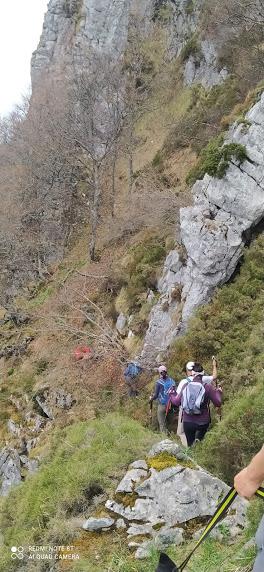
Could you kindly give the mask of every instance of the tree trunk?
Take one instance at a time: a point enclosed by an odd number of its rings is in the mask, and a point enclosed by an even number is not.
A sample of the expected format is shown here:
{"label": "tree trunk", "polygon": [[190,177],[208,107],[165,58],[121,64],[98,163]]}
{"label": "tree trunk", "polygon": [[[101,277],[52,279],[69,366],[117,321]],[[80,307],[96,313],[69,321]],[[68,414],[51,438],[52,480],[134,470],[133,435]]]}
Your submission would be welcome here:
{"label": "tree trunk", "polygon": [[111,214],[112,218],[114,218],[115,204],[115,194],[116,190],[115,183],[116,167],[117,157],[117,148],[115,147],[113,156],[112,171],[112,179],[111,198]]}
{"label": "tree trunk", "polygon": [[97,233],[98,224],[99,206],[101,191],[99,177],[99,166],[96,160],[93,167],[93,187],[94,185],[93,193],[93,197],[91,207],[91,216],[90,214],[91,222],[91,233],[89,247],[89,252],[91,261],[95,261],[95,256]]}
{"label": "tree trunk", "polygon": [[129,136],[129,151],[128,168],[129,186],[128,191],[129,189],[129,195],[133,194],[132,193],[133,183],[133,176],[134,172],[133,167],[133,128],[131,125]]}

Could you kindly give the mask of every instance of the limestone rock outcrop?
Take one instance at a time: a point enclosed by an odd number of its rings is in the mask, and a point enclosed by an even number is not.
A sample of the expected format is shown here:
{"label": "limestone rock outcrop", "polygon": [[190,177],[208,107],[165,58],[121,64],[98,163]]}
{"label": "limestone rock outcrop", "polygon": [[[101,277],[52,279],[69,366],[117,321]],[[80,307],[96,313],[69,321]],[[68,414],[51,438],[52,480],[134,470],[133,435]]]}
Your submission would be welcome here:
{"label": "limestone rock outcrop", "polygon": [[[151,29],[151,23],[162,15],[162,10],[167,10],[169,16],[166,21],[169,51],[172,57],[178,57],[199,28],[203,0],[199,0],[193,3],[188,0],[140,0],[75,0],[50,0],[44,22],[43,30],[38,47],[32,56],[31,66],[33,87],[41,78],[43,72],[57,72],[64,67],[78,61],[82,57],[91,55],[91,51],[117,58],[123,53],[127,44],[128,33],[131,20],[134,16],[141,18],[144,16],[144,25],[146,30]],[[199,41],[199,57],[191,51],[184,62],[184,79],[186,84],[200,83],[207,88],[220,83],[225,79],[228,73],[227,69],[219,67],[217,55],[217,47],[213,42],[211,37]]]}
{"label": "limestone rock outcrop", "polygon": [[20,483],[22,479],[21,475],[20,464],[20,460],[18,452],[14,449],[5,447],[0,453],[0,485],[1,483],[0,494],[2,496],[7,496],[9,492],[11,487],[15,485]]}
{"label": "limestone rock outcrop", "polygon": [[88,55],[93,51],[117,57],[124,51],[127,39],[129,16],[135,10],[142,15],[151,4],[153,0],[143,0],[139,3],[135,0],[50,0],[44,22],[43,30],[37,50],[32,55],[32,78],[33,86],[39,79],[44,71],[54,71],[64,63],[71,64],[82,56]]}
{"label": "limestone rock outcrop", "polygon": [[215,85],[222,83],[228,76],[228,69],[225,67],[219,67],[217,49],[212,40],[206,39],[200,42],[200,49],[199,58],[198,58],[191,54],[186,62],[184,70],[184,80],[186,85],[199,84],[203,85],[205,88],[209,88]]}
{"label": "limestone rock outcrop", "polygon": [[[264,217],[264,93],[260,99],[247,114],[244,123],[236,124],[230,128],[225,143],[238,143],[245,146],[248,159],[240,165],[234,161],[230,163],[225,176],[221,179],[205,175],[202,181],[197,181],[193,187],[194,205],[180,210],[181,228],[181,241],[186,253],[186,261],[181,259],[176,251],[172,251],[166,259],[163,275],[159,283],[160,298],[157,304],[153,307],[142,353],[142,361],[156,358],[166,350],[174,339],[185,330],[189,318],[197,308],[211,299],[217,287],[221,286],[231,278],[242,255],[244,246],[256,227]],[[176,298],[172,295],[175,289],[181,294]]]}
{"label": "limestone rock outcrop", "polygon": [[[220,499],[228,492],[228,486],[219,479],[211,475],[191,461],[191,460],[174,441],[166,439],[153,447],[149,452],[145,461],[147,469],[135,469],[133,463],[117,488],[115,496],[107,501],[105,505],[112,519],[122,518],[127,527],[128,546],[136,551],[135,558],[144,558],[148,556],[153,546],[161,550],[173,543],[177,545],[183,543],[189,534],[188,523],[193,526],[196,521],[199,531],[202,523],[206,522],[215,511]],[[233,505],[232,510],[223,521],[230,533],[230,541],[242,531],[247,521],[246,516],[247,502],[238,498]],[[109,522],[107,515],[101,523],[99,518],[95,523],[93,517],[85,525],[86,530],[104,530]],[[221,527],[216,527],[215,532],[217,538],[221,541]],[[130,486],[128,491],[127,482]],[[130,495],[132,499],[128,502]]]}

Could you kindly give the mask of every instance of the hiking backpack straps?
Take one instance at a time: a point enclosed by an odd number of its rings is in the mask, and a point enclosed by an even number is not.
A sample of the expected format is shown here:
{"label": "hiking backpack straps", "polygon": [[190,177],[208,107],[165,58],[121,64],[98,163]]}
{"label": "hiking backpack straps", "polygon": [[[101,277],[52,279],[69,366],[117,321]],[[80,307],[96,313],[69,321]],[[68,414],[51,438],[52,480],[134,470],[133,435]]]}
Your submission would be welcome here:
{"label": "hiking backpack straps", "polygon": [[183,388],[182,393],[182,400],[181,405],[184,412],[191,415],[195,414],[197,415],[201,414],[201,407],[204,401],[205,393],[205,388],[201,382],[189,380]]}
{"label": "hiking backpack straps", "polygon": [[[234,501],[238,493],[235,488],[231,488],[227,495],[226,495],[217,508],[214,514],[211,518],[200,538],[196,544],[193,549],[184,561],[179,567],[165,554],[161,553],[158,567],[155,572],[182,572],[188,563],[193,554],[218,523],[224,518],[228,509]],[[255,494],[264,500],[264,488],[260,487]]]}

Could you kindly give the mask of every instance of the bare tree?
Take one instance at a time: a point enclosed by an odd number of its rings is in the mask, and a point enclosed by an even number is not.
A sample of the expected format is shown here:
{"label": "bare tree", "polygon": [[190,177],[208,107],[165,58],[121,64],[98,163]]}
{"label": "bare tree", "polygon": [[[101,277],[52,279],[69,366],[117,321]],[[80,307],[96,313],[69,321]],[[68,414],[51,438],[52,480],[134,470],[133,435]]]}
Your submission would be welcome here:
{"label": "bare tree", "polygon": [[155,108],[151,96],[154,85],[161,73],[168,56],[168,43],[165,30],[162,26],[159,21],[153,22],[152,28],[147,30],[146,29],[144,20],[135,15],[131,17],[129,31],[127,49],[125,53],[123,71],[125,79],[125,93],[123,106],[125,110],[125,122],[124,126],[125,142],[125,149],[128,159],[128,185],[129,195],[131,195],[133,185],[134,165],[134,156],[135,148],[138,142],[136,134],[136,127],[141,117]]}
{"label": "bare tree", "polygon": [[[105,177],[109,164],[113,164],[113,180],[117,153],[117,142],[122,126],[122,81],[118,66],[105,58],[93,55],[87,65],[84,58],[75,66],[72,76],[55,82],[48,78],[35,91],[29,108],[23,113],[18,113],[7,122],[2,122],[0,126],[0,137],[4,144],[10,147],[9,160],[11,164],[23,164],[23,178],[21,182],[24,198],[23,208],[25,212],[24,224],[29,224],[31,236],[35,234],[35,241],[41,233],[40,228],[41,212],[46,201],[52,202],[55,188],[62,198],[65,193],[65,207],[69,196],[69,209],[71,202],[70,195],[76,191],[76,187],[81,180],[85,183],[90,215],[90,237],[89,252],[91,260],[95,260],[95,254],[100,202]],[[112,200],[115,192],[112,188]]]}
{"label": "bare tree", "polygon": [[[68,102],[72,140],[76,147],[79,163],[82,167],[87,187],[87,192],[89,201],[91,233],[89,248],[90,259],[95,261],[95,254],[100,203],[102,194],[103,178],[108,167],[110,158],[112,162],[112,176],[114,181],[117,150],[117,141],[122,129],[123,117],[122,92],[123,88],[121,74],[116,64],[107,58],[94,55],[86,66],[83,58],[75,68],[75,74],[71,79],[68,94]],[[114,199],[114,192],[112,188],[113,201]]]}

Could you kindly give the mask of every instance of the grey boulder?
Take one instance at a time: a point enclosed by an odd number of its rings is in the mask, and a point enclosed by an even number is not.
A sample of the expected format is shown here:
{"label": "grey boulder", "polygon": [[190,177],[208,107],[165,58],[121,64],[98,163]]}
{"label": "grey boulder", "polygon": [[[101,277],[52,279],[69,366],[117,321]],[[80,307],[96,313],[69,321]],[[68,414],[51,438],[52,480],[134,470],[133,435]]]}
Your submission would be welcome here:
{"label": "grey boulder", "polygon": [[0,456],[0,480],[1,484],[0,493],[3,496],[7,496],[11,488],[12,487],[20,483],[22,479],[21,480],[20,460],[18,452],[14,449],[10,448],[6,448],[1,451]]}
{"label": "grey boulder", "polygon": [[87,531],[93,532],[96,531],[104,530],[108,529],[112,526],[113,526],[115,522],[114,519],[110,518],[93,518],[91,517],[84,523],[82,528]]}
{"label": "grey boulder", "polygon": [[119,484],[116,490],[116,493],[129,493],[133,492],[134,487],[135,483],[139,482],[141,478],[147,477],[147,471],[143,469],[132,469],[127,472],[125,476]]}
{"label": "grey boulder", "polygon": [[129,467],[131,469],[141,469],[148,470],[148,466],[145,460],[137,460],[130,464]]}

